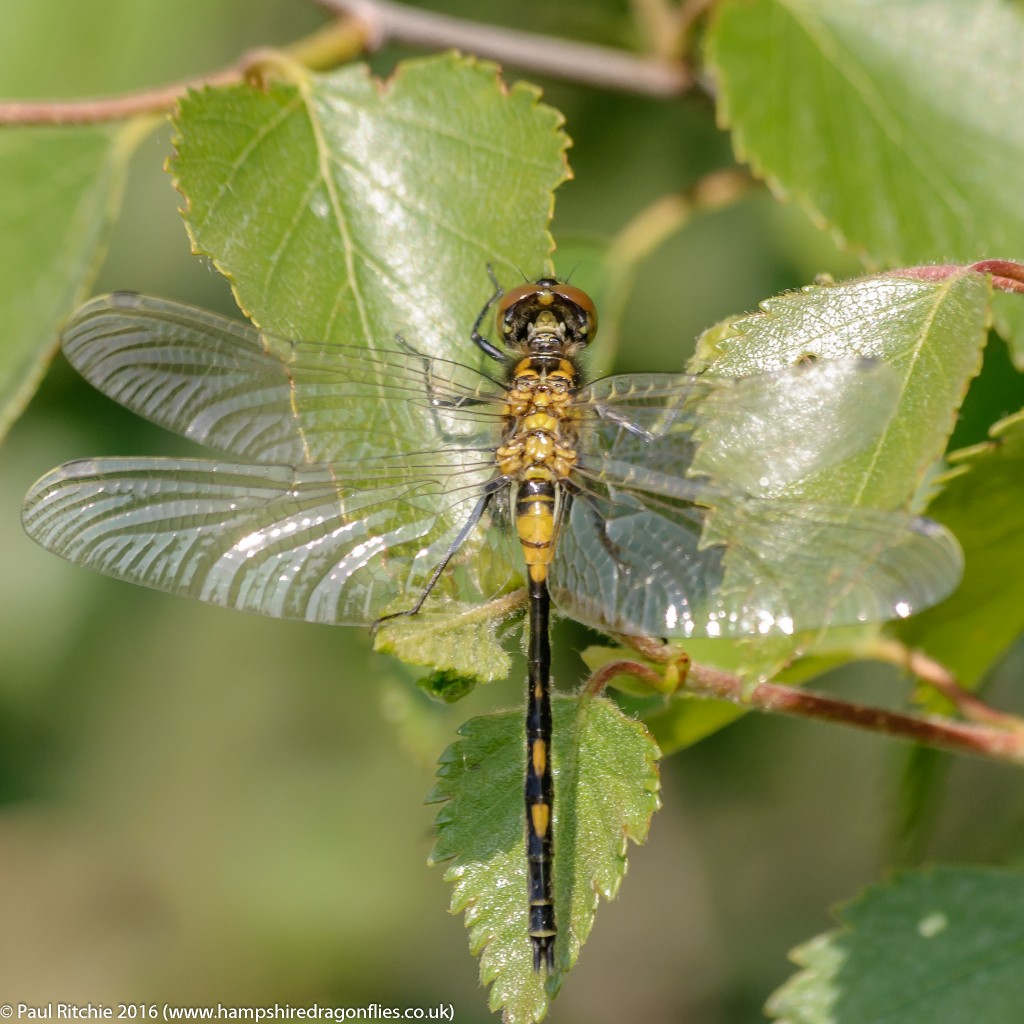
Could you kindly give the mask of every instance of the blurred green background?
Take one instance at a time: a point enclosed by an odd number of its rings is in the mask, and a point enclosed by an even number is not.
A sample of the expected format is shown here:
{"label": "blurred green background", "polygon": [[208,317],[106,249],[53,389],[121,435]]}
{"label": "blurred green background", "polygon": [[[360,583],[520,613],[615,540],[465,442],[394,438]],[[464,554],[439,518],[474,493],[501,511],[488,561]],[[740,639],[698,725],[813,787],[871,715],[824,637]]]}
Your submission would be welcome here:
{"label": "blurred green background", "polygon": [[[184,452],[184,444],[142,423],[88,389],[59,358],[35,401],[0,450],[0,880],[0,1002],[135,1002],[429,1006],[451,1002],[458,1021],[489,1020],[461,920],[445,914],[449,895],[440,870],[426,868],[434,809],[423,804],[437,757],[469,715],[520,702],[521,671],[450,709],[439,709],[417,694],[414,671],[372,652],[366,634],[248,617],[114,582],[63,563],[23,537],[18,519],[22,495],[44,470],[78,455]],[[760,1021],[763,1000],[791,971],[785,950],[828,926],[827,906],[854,894],[907,851],[895,826],[908,748],[873,736],[787,720],[751,717],[664,764],[664,806],[645,849],[634,851],[620,900],[600,911],[592,938],[550,1014],[553,1022],[631,1019],[717,1024]],[[250,46],[284,44],[323,23],[322,14],[298,0],[91,0],[0,0],[0,93],[6,98],[70,97],[143,87],[222,67]],[[823,272],[849,276],[859,269],[800,213],[759,192],[724,212],[698,219],[646,263],[627,310],[618,369],[681,369],[700,329]],[[729,146],[705,97],[659,102],[541,80],[547,101],[566,113],[575,179],[559,192],[554,229],[558,240],[609,238],[652,201],[729,162]],[[138,153],[109,257],[95,290],[133,289],[231,311],[227,286],[209,266],[191,257],[163,162],[171,133],[165,128]],[[1024,805],[1013,768],[963,760],[940,763],[931,829],[913,847],[913,858],[1000,861],[1018,858]],[[622,45],[636,42],[627,4],[464,0],[445,9],[535,31]],[[906,687],[891,670],[874,667],[830,679],[837,692],[884,703],[898,702]],[[572,688],[583,670],[574,652],[595,638],[566,622],[559,627],[557,682]],[[957,440],[976,441],[1004,408],[971,408]],[[994,682],[994,702],[1014,706],[1008,683],[1023,667],[1019,650]],[[1016,381],[998,344],[987,360],[987,373]],[[401,54],[386,49],[372,61],[384,73]]]}

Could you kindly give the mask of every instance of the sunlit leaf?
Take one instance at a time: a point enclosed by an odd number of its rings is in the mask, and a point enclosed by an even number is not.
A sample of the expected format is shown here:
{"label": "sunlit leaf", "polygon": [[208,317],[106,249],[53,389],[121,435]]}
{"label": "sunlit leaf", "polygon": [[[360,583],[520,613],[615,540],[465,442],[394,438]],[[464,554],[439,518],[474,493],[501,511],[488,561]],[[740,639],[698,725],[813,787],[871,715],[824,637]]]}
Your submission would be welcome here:
{"label": "sunlit leaf", "polygon": [[1024,203],[1017,172],[1024,158],[1024,86],[1018,69],[1024,41],[1024,19],[1019,6],[996,0],[845,0],[729,0],[719,5],[709,38],[709,57],[717,81],[720,117],[732,130],[736,151],[781,194],[793,197],[875,263],[894,265],[940,259],[967,260],[1017,254],[1024,229]]}
{"label": "sunlit leaf", "polygon": [[[507,713],[470,720],[461,729],[462,737],[443,755],[432,800],[445,802],[437,817],[438,837],[431,860],[446,865],[446,878],[454,883],[452,912],[465,912],[472,950],[481,956],[481,979],[491,986],[490,1007],[503,1010],[507,1024],[525,1024],[542,1018],[562,976],[547,981],[533,971],[527,919],[522,782],[525,758],[521,714]],[[571,969],[590,931],[599,899],[614,898],[625,871],[627,841],[644,842],[651,816],[658,806],[657,748],[641,725],[629,719],[607,700],[562,698],[554,700],[555,894],[559,933],[555,952],[560,973]]]}
{"label": "sunlit leaf", "polygon": [[[872,266],[1018,256],[1024,223],[1024,202],[1016,183],[1024,152],[1024,87],[1017,69],[1024,40],[1024,18],[1020,6],[993,0],[964,4],[956,0],[848,0],[731,0],[720,5],[709,36],[709,59],[717,77],[720,119],[731,128],[736,151],[779,195],[797,200]],[[1024,365],[1024,314],[1020,303],[996,296],[997,326],[1009,340],[1017,366]]]}
{"label": "sunlit leaf", "polygon": [[498,641],[497,632],[502,619],[486,609],[469,609],[459,614],[448,616],[411,616],[392,619],[381,625],[375,640],[375,649],[383,653],[391,654],[410,664],[429,666],[441,672],[450,672],[480,681],[490,681],[507,678],[511,665],[511,658],[504,646]]}
{"label": "sunlit leaf", "polygon": [[[718,375],[744,375],[791,365],[806,359],[847,359],[861,356],[880,361],[896,373],[897,387],[893,412],[874,437],[857,452],[782,489],[781,497],[840,506],[891,509],[910,507],[928,467],[942,454],[970,380],[978,373],[989,317],[990,286],[984,275],[965,270],[940,281],[923,281],[893,277],[868,277],[836,285],[815,286],[766,301],[758,313],[711,330],[701,340],[693,367]],[[748,642],[744,674],[762,676],[778,669],[808,638]],[[844,430],[841,421],[821,429]],[[700,454],[694,468],[700,469]]]}
{"label": "sunlit leaf", "polygon": [[487,274],[488,263],[505,283],[541,273],[553,244],[548,231],[553,189],[568,176],[560,113],[538,102],[539,91],[522,83],[505,90],[491,64],[449,55],[404,63],[389,82],[381,84],[361,64],[321,76],[294,69],[294,81],[271,80],[264,89],[247,87],[191,93],[181,105],[174,172],[187,201],[186,221],[195,244],[231,279],[240,305],[261,326],[288,337],[390,347],[397,332],[420,351],[474,363],[481,355],[468,343],[469,328],[493,289]]}
{"label": "sunlit leaf", "polygon": [[[691,369],[729,376],[754,374],[789,366],[808,358],[829,360],[868,356],[891,369],[881,380],[894,391],[887,419],[869,442],[859,446],[851,442],[850,455],[777,489],[782,497],[843,507],[898,508],[910,505],[928,466],[941,454],[969,381],[979,369],[986,330],[990,289],[983,275],[961,270],[940,282],[888,277],[865,278],[838,285],[817,286],[766,301],[759,313],[713,327],[702,337]],[[878,629],[876,624],[833,631],[835,635],[729,641],[691,640],[682,646],[693,661],[709,663],[753,680],[777,674],[798,651],[812,645],[819,656],[801,659],[787,670],[786,682],[801,682],[842,660],[861,652]],[[711,734],[743,714],[742,709],[721,702],[691,699],[683,690],[663,708],[649,713],[648,724],[665,751],[677,750]],[[704,428],[710,441],[695,460],[694,469],[729,474],[726,451],[716,439],[713,409]],[[769,481],[777,474],[767,455],[790,424],[783,422],[762,425],[779,436],[765,448],[764,475]],[[842,406],[819,429],[843,432]],[[817,440],[812,436],[793,439],[791,448],[812,450]],[[744,484],[750,470],[743,462]],[[614,656],[631,657],[627,649]]]}
{"label": "sunlit leaf", "polygon": [[997,1022],[1017,1020],[1024,1001],[1024,875],[1008,871],[946,867],[901,874],[887,884],[875,886],[837,912],[843,929],[817,937],[795,951],[793,957],[803,969],[771,998],[768,1013],[784,1024],[861,1024],[891,1020],[906,1024],[960,1024],[968,1021]]}
{"label": "sunlit leaf", "polygon": [[878,508],[906,507],[931,463],[942,454],[968,386],[979,370],[989,317],[990,286],[984,276],[967,270],[936,283],[893,277],[867,277],[835,285],[815,286],[765,301],[755,315],[731,323],[728,334],[715,336],[713,347],[700,345],[696,365],[719,376],[763,372],[808,359],[846,359],[859,356],[880,360],[898,374],[897,406],[890,420],[865,449],[787,489],[786,497]]}

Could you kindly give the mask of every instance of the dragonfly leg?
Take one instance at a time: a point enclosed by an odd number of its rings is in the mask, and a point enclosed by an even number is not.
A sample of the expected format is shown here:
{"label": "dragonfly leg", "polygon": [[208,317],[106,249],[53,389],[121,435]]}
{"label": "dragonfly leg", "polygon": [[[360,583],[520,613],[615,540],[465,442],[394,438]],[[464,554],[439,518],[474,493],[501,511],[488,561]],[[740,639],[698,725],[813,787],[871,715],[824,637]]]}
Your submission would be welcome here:
{"label": "dragonfly leg", "polygon": [[[402,350],[416,358],[422,363],[426,387],[426,395],[429,402],[432,419],[438,435],[448,441],[460,440],[459,435],[454,434],[445,428],[438,415],[438,410],[449,410],[491,405],[492,401],[465,395],[454,399],[450,398],[440,397],[440,391],[434,383],[433,358],[421,352],[403,338],[400,334],[395,334],[395,340]],[[504,387],[500,381],[494,381],[496,387]]]}
{"label": "dragonfly leg", "polygon": [[622,549],[609,535],[607,529],[607,521],[597,508],[592,499],[582,489],[573,489],[572,496],[586,502],[586,506],[599,542],[611,558],[628,574],[630,567],[623,557]]}
{"label": "dragonfly leg", "polygon": [[497,477],[487,485],[466,521],[462,526],[442,559],[435,568],[416,601],[411,608],[397,612],[390,613],[375,620],[371,627],[371,632],[376,632],[382,624],[392,619],[418,614],[446,567],[473,530],[479,523],[493,496],[500,487],[506,485],[503,477]]}
{"label": "dragonfly leg", "polygon": [[494,273],[492,266],[488,263],[487,271],[490,278],[495,287],[495,291],[483,306],[474,323],[471,332],[471,339],[485,354],[499,362],[505,362],[507,357],[503,351],[483,336],[479,330],[488,312],[495,302],[504,294],[503,290]]}

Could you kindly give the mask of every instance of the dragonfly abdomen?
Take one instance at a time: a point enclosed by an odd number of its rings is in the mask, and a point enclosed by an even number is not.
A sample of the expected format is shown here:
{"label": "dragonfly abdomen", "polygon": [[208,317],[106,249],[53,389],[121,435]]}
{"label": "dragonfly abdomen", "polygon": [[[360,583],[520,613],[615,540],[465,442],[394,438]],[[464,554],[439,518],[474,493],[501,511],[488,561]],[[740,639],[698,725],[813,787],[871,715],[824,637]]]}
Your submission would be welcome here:
{"label": "dragonfly abdomen", "polygon": [[542,965],[552,972],[555,966],[554,946],[556,933],[553,880],[553,780],[550,755],[552,720],[550,693],[550,651],[549,634],[550,600],[545,581],[529,580],[530,608],[529,667],[526,724],[526,771],[525,784],[528,915],[528,932],[532,945],[534,970],[540,970]]}
{"label": "dragonfly abdomen", "polygon": [[546,465],[534,465],[522,471],[515,502],[515,524],[527,569],[530,604],[525,788],[528,904],[529,912],[528,931],[533,947],[534,969],[554,970],[554,945],[556,930],[553,888],[553,782],[550,753],[552,731],[550,685],[550,600],[546,581],[548,568],[554,555],[558,494],[555,473]]}
{"label": "dragonfly abdomen", "polygon": [[526,565],[528,578],[531,583],[545,582],[554,553],[554,547],[557,499],[555,479],[551,471],[543,467],[533,467],[523,474],[524,478],[518,487],[515,505],[515,525]]}
{"label": "dragonfly abdomen", "polygon": [[574,363],[556,354],[546,353],[525,357],[515,366],[508,392],[506,441],[496,452],[497,465],[502,474],[514,484],[513,519],[526,567],[530,602],[525,787],[528,907],[528,931],[532,945],[534,969],[554,970],[556,927],[553,878],[553,779],[551,761],[552,720],[550,690],[550,599],[547,587],[548,570],[553,560],[565,483],[577,460],[571,400],[579,381]]}

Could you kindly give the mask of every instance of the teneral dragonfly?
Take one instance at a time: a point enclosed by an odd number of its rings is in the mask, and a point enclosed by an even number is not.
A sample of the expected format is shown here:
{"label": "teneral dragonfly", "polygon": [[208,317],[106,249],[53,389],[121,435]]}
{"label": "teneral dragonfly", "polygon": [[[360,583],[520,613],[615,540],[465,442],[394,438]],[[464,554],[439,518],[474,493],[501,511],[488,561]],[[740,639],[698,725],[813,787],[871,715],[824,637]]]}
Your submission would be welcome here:
{"label": "teneral dragonfly", "polygon": [[[959,581],[962,554],[951,535],[935,523],[906,513],[787,501],[789,487],[856,453],[880,431],[895,407],[894,380],[881,365],[863,360],[821,361],[738,380],[670,373],[618,375],[585,383],[578,358],[598,328],[592,300],[575,286],[545,278],[493,296],[471,332],[476,346],[501,367],[493,374],[399,345],[383,350],[277,338],[239,322],[171,302],[122,292],[92,300],[75,314],[64,331],[64,352],[98,389],[141,415],[231,459],[101,458],[68,463],[40,479],[25,500],[24,527],[43,546],[75,562],[126,580],[238,609],[331,624],[372,625],[397,614],[436,614],[489,600],[527,581],[529,642],[525,787],[528,927],[535,969],[555,969],[549,607],[601,630],[665,638],[754,636],[904,617],[945,597]],[[488,308],[496,302],[497,344],[478,332]]]}

